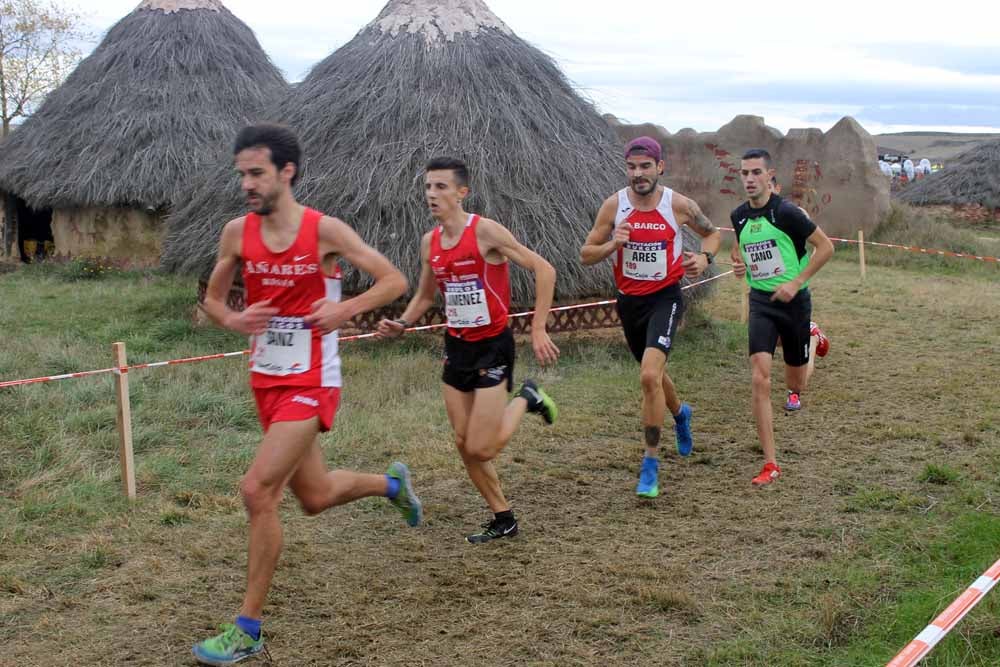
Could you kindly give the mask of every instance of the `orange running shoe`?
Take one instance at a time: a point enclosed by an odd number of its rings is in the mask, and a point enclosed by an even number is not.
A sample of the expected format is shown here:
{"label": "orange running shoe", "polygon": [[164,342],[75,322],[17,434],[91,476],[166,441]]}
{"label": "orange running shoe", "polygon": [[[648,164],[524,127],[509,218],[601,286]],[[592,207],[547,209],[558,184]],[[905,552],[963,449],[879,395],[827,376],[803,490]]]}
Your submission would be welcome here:
{"label": "orange running shoe", "polygon": [[830,346],[830,341],[815,322],[810,322],[810,336],[817,336],[818,339],[816,351],[817,356],[824,357],[828,354]]}
{"label": "orange running shoe", "polygon": [[766,486],[777,479],[781,476],[781,471],[780,467],[773,463],[766,463],[760,473],[751,482],[753,486],[758,487]]}

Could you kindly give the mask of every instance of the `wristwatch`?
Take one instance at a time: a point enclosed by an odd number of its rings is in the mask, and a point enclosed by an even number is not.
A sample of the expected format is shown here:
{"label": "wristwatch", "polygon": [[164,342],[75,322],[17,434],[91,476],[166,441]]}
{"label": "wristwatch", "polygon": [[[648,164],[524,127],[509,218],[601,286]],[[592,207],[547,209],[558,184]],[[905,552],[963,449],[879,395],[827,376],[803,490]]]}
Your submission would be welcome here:
{"label": "wristwatch", "polygon": [[714,263],[714,254],[708,251],[702,251],[701,255],[702,254],[705,255],[707,260],[707,264],[710,265]]}

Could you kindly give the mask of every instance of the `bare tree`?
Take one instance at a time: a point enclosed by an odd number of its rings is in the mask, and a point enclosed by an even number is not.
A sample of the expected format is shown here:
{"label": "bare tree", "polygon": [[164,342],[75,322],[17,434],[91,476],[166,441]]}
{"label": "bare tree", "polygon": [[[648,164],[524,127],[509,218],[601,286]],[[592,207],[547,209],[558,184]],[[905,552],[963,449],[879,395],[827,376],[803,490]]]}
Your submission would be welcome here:
{"label": "bare tree", "polygon": [[13,119],[29,115],[49,92],[61,83],[77,63],[81,54],[79,46],[85,35],[81,28],[81,17],[78,13],[60,6],[53,1],[43,2],[36,0],[0,0],[0,119],[2,123],[2,137],[8,136]]}

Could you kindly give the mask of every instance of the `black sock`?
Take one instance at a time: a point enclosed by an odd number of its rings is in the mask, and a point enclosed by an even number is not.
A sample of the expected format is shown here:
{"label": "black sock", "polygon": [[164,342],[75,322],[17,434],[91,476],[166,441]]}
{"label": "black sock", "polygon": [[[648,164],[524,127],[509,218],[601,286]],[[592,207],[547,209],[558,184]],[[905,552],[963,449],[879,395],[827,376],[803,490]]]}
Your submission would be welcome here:
{"label": "black sock", "polygon": [[495,520],[505,525],[509,525],[516,522],[516,520],[512,511],[513,510],[508,510],[504,511],[495,513]]}

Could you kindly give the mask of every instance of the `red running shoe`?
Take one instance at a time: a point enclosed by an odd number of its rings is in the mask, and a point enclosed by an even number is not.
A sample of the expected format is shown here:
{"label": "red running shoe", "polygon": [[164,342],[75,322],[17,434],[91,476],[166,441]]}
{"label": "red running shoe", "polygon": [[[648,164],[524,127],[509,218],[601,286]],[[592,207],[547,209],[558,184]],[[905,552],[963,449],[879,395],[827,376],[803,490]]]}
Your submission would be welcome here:
{"label": "red running shoe", "polygon": [[781,476],[781,471],[780,467],[773,463],[766,463],[760,473],[751,482],[753,486],[758,487],[766,486],[777,479]]}
{"label": "red running shoe", "polygon": [[824,357],[828,354],[830,346],[830,341],[815,322],[810,322],[810,336],[817,336],[818,340],[816,351],[817,356]]}

